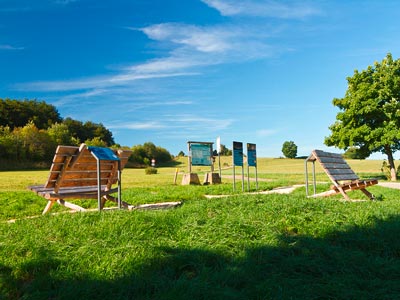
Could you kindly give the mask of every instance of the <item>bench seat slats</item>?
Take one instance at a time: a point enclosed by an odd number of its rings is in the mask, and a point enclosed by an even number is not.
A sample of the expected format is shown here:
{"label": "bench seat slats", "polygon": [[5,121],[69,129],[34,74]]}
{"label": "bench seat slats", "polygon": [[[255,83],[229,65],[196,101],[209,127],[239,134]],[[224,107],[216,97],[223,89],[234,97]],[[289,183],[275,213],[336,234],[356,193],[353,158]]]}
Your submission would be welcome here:
{"label": "bench seat slats", "polygon": [[375,197],[364,188],[378,183],[378,179],[360,180],[358,176],[350,167],[340,154],[335,153],[331,153],[320,150],[313,150],[310,156],[306,159],[306,163],[318,161],[325,172],[333,183],[331,189],[333,190],[314,195],[314,197],[319,196],[329,196],[337,193],[341,193],[345,198],[345,199],[349,199],[348,194],[347,196],[346,191],[359,189],[360,190],[371,199]]}
{"label": "bench seat slats", "polygon": [[[78,208],[84,210],[76,205],[65,201],[62,199],[94,199],[98,198],[98,170],[97,172],[98,163],[96,159],[88,149],[84,143],[80,147],[70,146],[59,146],[57,147],[46,183],[42,185],[35,185],[28,187],[31,190],[49,201],[43,213],[49,212],[54,202],[56,202],[72,209]],[[101,188],[100,196],[109,199],[114,198],[109,195],[118,191],[118,187],[111,187],[118,183],[118,161],[114,160],[100,160],[100,180]],[[119,157],[121,170],[124,168],[132,152],[131,150],[118,150],[113,152]]]}

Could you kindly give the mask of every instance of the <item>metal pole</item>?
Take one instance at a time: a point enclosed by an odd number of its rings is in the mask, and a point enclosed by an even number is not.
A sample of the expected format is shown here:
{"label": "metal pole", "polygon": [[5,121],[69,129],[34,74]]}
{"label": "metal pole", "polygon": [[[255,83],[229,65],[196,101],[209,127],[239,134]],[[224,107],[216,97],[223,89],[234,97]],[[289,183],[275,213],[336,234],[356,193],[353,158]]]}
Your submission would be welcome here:
{"label": "metal pole", "polygon": [[101,168],[100,160],[96,157],[97,163],[97,175],[98,193],[98,210],[101,211],[101,172],[100,168]]}
{"label": "metal pole", "polygon": [[316,185],[315,170],[315,161],[313,161],[313,170],[312,168],[313,174],[313,186],[314,196],[316,193]]}
{"label": "metal pole", "polygon": [[221,165],[220,157],[220,153],[218,153],[218,158],[219,172],[219,176],[221,180],[222,183]]}
{"label": "metal pole", "polygon": [[249,192],[250,190],[250,177],[249,179],[250,175],[249,170],[249,166],[247,163],[247,188]]}
{"label": "metal pole", "polygon": [[234,192],[236,188],[235,179],[235,169],[236,167],[234,163],[234,158],[232,155],[233,159],[233,188]]}
{"label": "metal pole", "polygon": [[242,192],[244,192],[244,167],[242,163]]}
{"label": "metal pole", "polygon": [[121,198],[121,163],[119,159],[118,162],[118,179],[117,177],[118,183],[118,208],[121,209],[121,201],[122,203]]}
{"label": "metal pole", "polygon": [[256,183],[256,190],[258,190],[258,176],[257,169],[257,165],[256,163],[255,169]]}
{"label": "metal pole", "polygon": [[307,160],[305,160],[305,180],[306,190],[306,194],[307,198],[309,196],[308,181],[308,171],[307,164]]}
{"label": "metal pole", "polygon": [[190,143],[188,143],[188,152],[189,150],[188,156],[188,160],[189,174],[191,174],[191,150]]}

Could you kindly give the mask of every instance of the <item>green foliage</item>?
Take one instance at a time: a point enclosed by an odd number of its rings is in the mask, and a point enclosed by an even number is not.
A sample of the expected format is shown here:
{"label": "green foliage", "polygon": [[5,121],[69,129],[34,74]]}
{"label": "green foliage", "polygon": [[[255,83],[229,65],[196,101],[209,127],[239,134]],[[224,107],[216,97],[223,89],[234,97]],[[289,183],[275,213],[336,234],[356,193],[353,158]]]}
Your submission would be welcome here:
{"label": "green foliage", "polygon": [[73,141],[71,133],[69,130],[67,125],[63,123],[56,123],[47,129],[47,133],[55,145],[74,145],[74,141]]}
{"label": "green foliage", "polygon": [[368,156],[372,153],[377,152],[381,152],[387,155],[389,164],[393,172],[394,168],[393,157],[393,152],[400,150],[400,60],[393,60],[392,55],[388,54],[380,63],[376,62],[365,70],[360,72],[355,70],[353,76],[347,78],[348,83],[348,87],[344,98],[337,98],[333,99],[333,105],[339,108],[340,110],[336,117],[336,122],[328,128],[331,130],[331,135],[325,139],[325,144],[329,146],[335,146],[341,149],[346,149],[349,147],[357,147],[364,155]]}
{"label": "green foliage", "polygon": [[282,152],[286,158],[295,158],[297,155],[297,145],[292,141],[285,141],[283,144],[282,148]]}
{"label": "green foliage", "polygon": [[102,147],[107,147],[107,143],[100,139],[102,138],[98,137],[94,137],[93,139],[89,139],[85,141],[85,144],[89,146]]}
{"label": "green foliage", "polygon": [[145,170],[145,174],[148,175],[157,174],[157,169],[153,167],[147,167]]}
{"label": "green foliage", "polygon": [[[223,156],[231,156],[232,154],[232,150],[229,149],[223,144],[220,145],[221,150],[220,155]],[[217,150],[214,150],[213,153],[214,156],[218,156]]]}
{"label": "green foliage", "polygon": [[155,159],[157,164],[161,164],[173,161],[172,160],[172,155],[165,149],[161,147],[157,146],[150,142],[147,142],[142,145],[137,145],[131,148],[133,152],[130,157],[129,161],[135,164],[140,166],[145,165],[150,165],[152,159]]}
{"label": "green foliage", "polygon": [[185,155],[186,154],[182,151],[180,151],[177,156],[180,157],[184,157]]}
{"label": "green foliage", "polygon": [[115,143],[111,132],[107,129],[101,124],[97,124],[89,121],[84,123],[70,118],[66,118],[63,122],[68,128],[71,133],[73,138],[77,141],[81,141],[78,144],[81,142],[88,141],[97,138],[105,143],[106,146],[111,146]]}
{"label": "green foliage", "polygon": [[[387,180],[391,180],[392,173],[391,170],[390,166],[386,160],[385,160],[382,162],[381,171],[386,178]],[[400,176],[400,167],[398,167],[396,173],[397,177]]]}
{"label": "green foliage", "polygon": [[23,101],[7,99],[0,99],[0,126],[9,126],[11,130],[17,127],[22,127],[31,122],[39,129],[46,129],[53,124],[61,122],[61,118],[58,112],[54,106],[46,103],[44,101],[40,102],[36,100],[25,100]]}
{"label": "green foliage", "polygon": [[344,158],[347,159],[366,159],[369,155],[368,153],[364,153],[359,149],[355,147],[351,147],[347,149],[343,155]]}

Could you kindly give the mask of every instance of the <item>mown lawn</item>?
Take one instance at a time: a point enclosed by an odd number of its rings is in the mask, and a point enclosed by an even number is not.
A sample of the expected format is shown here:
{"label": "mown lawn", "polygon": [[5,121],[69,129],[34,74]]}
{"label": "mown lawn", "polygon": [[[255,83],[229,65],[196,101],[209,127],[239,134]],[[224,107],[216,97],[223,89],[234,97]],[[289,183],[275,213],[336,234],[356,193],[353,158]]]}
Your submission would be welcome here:
{"label": "mown lawn", "polygon": [[[0,205],[0,299],[400,299],[400,241],[396,238],[400,228],[400,191],[376,186],[368,188],[382,201],[345,202],[338,196],[322,199],[309,199],[305,197],[305,188],[301,187],[288,195],[249,195],[232,189],[231,179],[226,178],[223,184],[212,186],[184,186],[173,184],[174,168],[159,168],[158,175],[144,175],[144,170],[125,169],[123,176],[123,200],[134,203],[146,203],[181,200],[184,204],[176,209],[160,211],[109,211],[71,214],[67,213],[40,216],[46,201],[24,189],[28,184],[45,182],[47,171],[21,172],[0,172]],[[260,189],[270,189],[280,186],[304,183],[304,174],[295,168],[283,175],[278,171],[265,172],[260,166]],[[228,194],[230,197],[206,199],[204,194]],[[364,195],[358,191],[351,194],[352,198],[366,200]],[[322,191],[330,186],[326,183],[320,183],[317,190]],[[86,202],[87,207],[96,207],[96,200]],[[60,207],[55,206],[54,212],[65,211]],[[379,176],[379,171],[365,170]],[[11,219],[19,219],[13,223],[5,222]],[[324,182],[323,173],[317,176]]]}

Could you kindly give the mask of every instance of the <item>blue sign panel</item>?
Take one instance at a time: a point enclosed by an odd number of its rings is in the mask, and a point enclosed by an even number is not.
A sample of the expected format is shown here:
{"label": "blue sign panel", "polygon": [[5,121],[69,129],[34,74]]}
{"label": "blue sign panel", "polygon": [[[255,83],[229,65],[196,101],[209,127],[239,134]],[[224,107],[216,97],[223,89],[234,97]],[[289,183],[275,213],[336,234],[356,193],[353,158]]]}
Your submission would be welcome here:
{"label": "blue sign panel", "polygon": [[249,166],[251,166],[256,167],[257,165],[256,146],[256,144],[252,144],[248,143],[247,146],[248,165]]}
{"label": "blue sign panel", "polygon": [[243,166],[243,143],[241,142],[235,142],[234,140],[233,145],[233,162],[235,166]]}
{"label": "blue sign panel", "polygon": [[203,166],[211,166],[211,145],[209,144],[191,144],[191,149],[192,165]]}
{"label": "blue sign panel", "polygon": [[120,159],[118,157],[111,149],[107,148],[99,147],[89,146],[88,149],[98,160],[104,160],[119,161]]}

